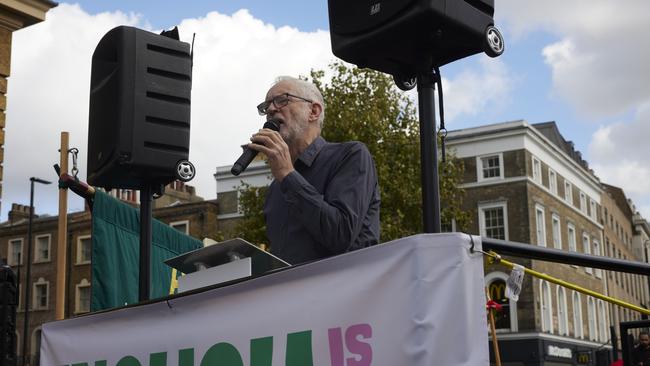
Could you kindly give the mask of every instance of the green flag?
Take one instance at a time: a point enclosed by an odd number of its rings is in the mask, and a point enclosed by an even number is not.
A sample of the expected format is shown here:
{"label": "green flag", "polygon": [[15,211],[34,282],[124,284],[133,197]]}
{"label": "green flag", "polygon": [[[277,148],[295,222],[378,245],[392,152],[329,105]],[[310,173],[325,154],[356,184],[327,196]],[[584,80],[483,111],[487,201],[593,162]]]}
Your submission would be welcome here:
{"label": "green flag", "polygon": [[[138,302],[139,244],[140,223],[138,210],[100,191],[96,191],[92,211],[92,285],[91,310],[96,311]],[[152,220],[151,276],[150,297],[153,299],[168,295],[170,289],[172,270],[162,261],[201,247],[202,243],[157,220]]]}

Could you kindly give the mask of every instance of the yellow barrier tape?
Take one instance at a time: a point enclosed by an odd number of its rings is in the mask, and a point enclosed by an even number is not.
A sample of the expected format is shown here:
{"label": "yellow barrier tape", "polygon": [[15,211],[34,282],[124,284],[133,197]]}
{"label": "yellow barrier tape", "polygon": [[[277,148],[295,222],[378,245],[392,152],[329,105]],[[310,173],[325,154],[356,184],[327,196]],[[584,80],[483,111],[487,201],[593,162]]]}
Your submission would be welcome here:
{"label": "yellow barrier tape", "polygon": [[[591,296],[628,309],[636,311],[643,314],[650,315],[650,310],[622,301],[576,285],[536,271],[523,267],[525,272],[533,276],[556,284]],[[497,263],[501,263],[511,268],[515,267],[513,263],[506,260],[496,253],[492,251],[488,253],[483,252],[483,253],[495,259]]]}

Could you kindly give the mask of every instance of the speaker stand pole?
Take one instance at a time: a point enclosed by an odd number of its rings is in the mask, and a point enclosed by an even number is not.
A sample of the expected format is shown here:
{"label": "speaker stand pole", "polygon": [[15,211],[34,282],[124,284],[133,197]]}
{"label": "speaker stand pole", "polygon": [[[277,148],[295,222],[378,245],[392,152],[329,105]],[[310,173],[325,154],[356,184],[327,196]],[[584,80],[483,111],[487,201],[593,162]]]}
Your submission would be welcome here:
{"label": "speaker stand pole", "polygon": [[440,209],[437,142],[435,131],[435,96],[434,92],[435,84],[435,74],[431,71],[420,71],[417,76],[417,82],[420,128],[421,168],[422,192],[423,228],[425,233],[439,233],[441,230]]}
{"label": "speaker stand pole", "polygon": [[145,182],[140,192],[140,233],[139,278],[139,302],[148,301],[150,297],[150,272],[151,274],[150,258],[152,238],[152,208],[153,186],[152,182]]}

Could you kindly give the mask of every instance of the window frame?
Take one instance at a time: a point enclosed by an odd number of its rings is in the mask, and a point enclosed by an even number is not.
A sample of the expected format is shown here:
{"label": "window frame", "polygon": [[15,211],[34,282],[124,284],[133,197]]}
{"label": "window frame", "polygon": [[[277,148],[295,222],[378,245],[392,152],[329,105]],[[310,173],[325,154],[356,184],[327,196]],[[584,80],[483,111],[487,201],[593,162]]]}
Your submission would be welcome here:
{"label": "window frame", "polygon": [[[581,295],[580,293],[574,290],[572,296],[572,301],[573,307],[572,305],[573,315],[573,325],[574,337],[577,338],[584,339],[583,316],[582,310]],[[577,309],[576,306],[576,298],[577,300]],[[577,331],[577,330],[579,330],[579,335]],[[578,311],[576,315],[576,310]]]}
{"label": "window frame", "polygon": [[498,201],[500,202],[480,203],[478,204],[479,226],[479,231],[482,237],[488,237],[486,233],[485,220],[485,210],[497,208],[501,208],[503,214],[504,236],[504,240],[508,240],[508,220],[507,201]]}
{"label": "window frame", "polygon": [[[563,250],[562,246],[561,225],[561,219],[559,215],[560,214],[554,213],[552,215],[552,233],[553,247],[556,249]],[[557,228],[557,233],[556,231]]]}
{"label": "window frame", "polygon": [[[583,232],[582,239],[583,250],[584,254],[586,254],[591,255],[591,245],[590,236],[585,232]],[[584,267],[586,273],[591,274],[593,274],[593,269],[590,267]],[[586,238],[586,242],[585,244],[585,240]]]}
{"label": "window frame", "polygon": [[540,294],[540,299],[541,331],[546,332],[553,333],[553,315],[552,298],[549,283],[544,280],[540,280],[540,286],[539,284]]}
{"label": "window frame", "polygon": [[[173,228],[186,235],[189,235],[190,227],[190,220],[188,219],[184,220],[182,220],[171,222],[169,224],[169,226]],[[185,225],[186,230],[184,231],[179,230],[174,226],[179,226],[181,225]]]}
{"label": "window frame", "polygon": [[[90,312],[91,302],[91,295],[90,291],[91,285],[87,279],[83,278],[80,283],[75,285],[75,313],[77,314],[86,313]],[[81,309],[81,289],[88,289],[88,305],[87,309]]]}
{"label": "window frame", "polygon": [[556,285],[556,300],[557,304],[558,328],[558,334],[561,335],[568,336],[569,334],[568,312],[568,308],[565,288],[559,285]]}
{"label": "window frame", "polygon": [[[31,310],[49,310],[49,299],[50,295],[49,286],[50,285],[49,281],[45,281],[42,277],[32,284],[32,301]],[[43,285],[45,289],[45,304],[43,307],[38,300],[39,298],[39,294],[37,289]]]}
{"label": "window frame", "polygon": [[558,193],[557,180],[557,174],[553,169],[549,168],[548,169],[549,189],[549,190],[553,195],[557,195]]}
{"label": "window frame", "polygon": [[[39,235],[34,235],[34,254],[33,263],[46,263],[51,262],[52,258],[52,234],[43,234]],[[40,253],[39,243],[39,239],[43,238],[47,237],[47,258],[41,258]]]}
{"label": "window frame", "polygon": [[[577,239],[576,241],[577,232],[574,224],[568,221],[567,226],[567,231],[568,249],[569,251],[578,252],[577,249]],[[573,231],[573,236],[570,235],[571,231]]]}
{"label": "window frame", "polygon": [[[543,206],[539,204],[535,204],[535,229],[537,245],[543,247],[547,247],[546,239],[545,216],[545,210]],[[539,219],[541,217],[541,226],[539,220]],[[542,216],[539,216],[540,212]]]}
{"label": "window frame", "polygon": [[[77,237],[77,248],[75,262],[76,265],[81,265],[90,264],[92,260],[92,236],[90,235],[81,235]],[[90,256],[88,259],[84,260],[82,257],[83,249],[82,245],[82,241],[88,239],[90,239]]]}
{"label": "window frame", "polygon": [[[595,238],[592,238],[591,243],[593,251],[592,250],[592,255],[602,256],[602,247],[599,240]],[[594,268],[594,273],[597,278],[602,278],[602,270],[599,268]]]}
{"label": "window frame", "polygon": [[572,183],[565,179],[565,188],[564,199],[569,205],[573,207],[573,187]]}
{"label": "window frame", "polygon": [[579,210],[586,216],[588,216],[587,207],[587,197],[585,193],[584,192],[580,192],[579,194],[580,200],[580,205]]}
{"label": "window frame", "polygon": [[[509,299],[509,307],[510,325],[510,329],[502,328],[496,329],[496,333],[511,332],[518,332],[518,318],[517,303],[519,302]],[[491,283],[497,280],[502,280],[507,281],[509,276],[505,273],[497,271],[487,273],[484,278],[485,287],[488,288]]]}
{"label": "window frame", "polygon": [[[489,181],[500,180],[504,179],[504,173],[503,152],[498,153],[481,155],[476,157],[477,175],[477,181],[480,182]],[[498,165],[499,172],[499,176],[489,177],[484,177],[483,172],[487,168],[483,166],[483,159],[490,158],[492,157],[497,157],[499,161],[499,167]]]}
{"label": "window frame", "polygon": [[542,182],[542,168],[540,159],[534,156],[532,156],[532,180],[540,184],[541,186]]}
{"label": "window frame", "polygon": [[588,331],[589,335],[588,339],[592,341],[598,341],[598,332],[597,327],[598,325],[596,316],[596,306],[594,298],[590,296],[587,296],[588,323]]}
{"label": "window frame", "polygon": [[[7,250],[7,259],[8,265],[13,266],[22,265],[24,261],[24,238],[14,238],[7,241],[8,245]],[[20,244],[20,253],[18,263],[14,262],[14,251],[13,244],[17,242],[21,243]]]}

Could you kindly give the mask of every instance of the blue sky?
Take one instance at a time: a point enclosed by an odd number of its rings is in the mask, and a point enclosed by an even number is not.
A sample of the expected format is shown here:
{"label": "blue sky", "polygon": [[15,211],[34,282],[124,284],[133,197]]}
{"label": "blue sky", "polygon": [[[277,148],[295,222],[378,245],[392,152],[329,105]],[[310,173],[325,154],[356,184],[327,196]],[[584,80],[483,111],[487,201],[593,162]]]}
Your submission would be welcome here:
{"label": "blue sky", "polygon": [[[90,56],[100,37],[114,26],[125,24],[151,30],[167,29],[179,24],[182,39],[189,40],[196,31],[196,46],[193,90],[191,160],[197,165],[198,175],[192,183],[204,198],[214,198],[216,189],[212,176],[216,166],[230,164],[238,154],[238,147],[262,122],[253,109],[276,76],[307,74],[311,68],[324,69],[334,58],[329,45],[327,1],[261,0],[222,1],[95,1],[63,2],[49,13],[47,21],[14,33],[12,74],[9,83],[2,209],[2,220],[13,202],[29,204],[29,176],[54,177],[50,166],[57,161],[58,135],[63,129],[71,132],[71,145],[80,148],[80,178],[85,179],[85,164]],[[443,67],[447,129],[455,129],[520,119],[533,123],[555,120],[565,138],[573,141],[604,182],[622,187],[646,217],[650,216],[650,154],[647,138],[650,134],[650,72],[650,37],[650,1],[631,0],[623,7],[612,1],[577,0],[570,2],[552,0],[536,3],[513,0],[496,0],[495,22],[504,34],[506,46],[505,54],[495,59],[476,55]],[[37,213],[56,214],[56,187],[37,187]],[[25,147],[24,141],[34,141],[46,152],[38,158]],[[71,198],[70,210],[82,209],[82,201]],[[32,108],[36,100],[42,108]]]}

